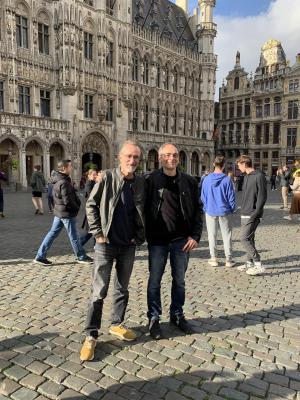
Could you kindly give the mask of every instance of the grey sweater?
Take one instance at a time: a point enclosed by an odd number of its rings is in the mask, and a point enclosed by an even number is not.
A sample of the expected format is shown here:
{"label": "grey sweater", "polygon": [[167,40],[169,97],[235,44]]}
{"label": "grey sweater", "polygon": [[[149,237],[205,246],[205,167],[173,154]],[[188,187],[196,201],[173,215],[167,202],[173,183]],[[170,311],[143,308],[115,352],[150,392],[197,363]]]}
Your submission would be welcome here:
{"label": "grey sweater", "polygon": [[249,174],[246,174],[244,178],[242,194],[241,215],[244,216],[249,216],[251,220],[255,220],[257,218],[261,218],[263,214],[263,209],[267,199],[267,184],[266,179],[264,175],[261,171],[254,171]]}

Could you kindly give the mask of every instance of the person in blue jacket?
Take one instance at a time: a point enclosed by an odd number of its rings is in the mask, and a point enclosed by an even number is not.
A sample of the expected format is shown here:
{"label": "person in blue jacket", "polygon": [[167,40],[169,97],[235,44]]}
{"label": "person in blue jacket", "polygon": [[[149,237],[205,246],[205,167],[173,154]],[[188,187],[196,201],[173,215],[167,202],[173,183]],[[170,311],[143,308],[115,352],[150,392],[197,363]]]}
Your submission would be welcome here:
{"label": "person in blue jacket", "polygon": [[225,164],[225,158],[222,156],[217,156],[214,161],[214,172],[206,176],[202,183],[201,194],[201,198],[206,217],[206,224],[208,235],[210,258],[208,264],[214,267],[218,267],[219,265],[217,258],[217,243],[218,223],[220,226],[226,259],[225,267],[233,267],[235,263],[232,258],[232,213],[234,212],[236,204],[234,187],[232,181],[223,171]]}

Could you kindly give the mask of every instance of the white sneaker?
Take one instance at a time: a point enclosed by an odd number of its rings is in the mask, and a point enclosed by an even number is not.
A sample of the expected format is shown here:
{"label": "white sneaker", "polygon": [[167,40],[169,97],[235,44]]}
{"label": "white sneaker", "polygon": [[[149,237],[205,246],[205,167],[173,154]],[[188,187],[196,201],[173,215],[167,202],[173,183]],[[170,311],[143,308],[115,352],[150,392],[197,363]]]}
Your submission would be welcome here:
{"label": "white sneaker", "polygon": [[210,259],[209,261],[208,259],[208,264],[213,267],[218,267],[219,265],[217,259]]}
{"label": "white sneaker", "polygon": [[247,269],[246,273],[249,275],[257,275],[261,274],[265,272],[265,268],[266,267],[262,266],[261,262],[254,262],[254,266],[251,268]]}
{"label": "white sneaker", "polygon": [[245,271],[253,267],[255,265],[252,262],[248,261],[246,263],[237,267],[237,270],[241,271]]}
{"label": "white sneaker", "polygon": [[236,262],[232,260],[226,260],[225,267],[227,268],[231,268],[235,266],[236,264]]}
{"label": "white sneaker", "polygon": [[292,217],[289,215],[287,216],[282,217],[287,220],[292,221]]}

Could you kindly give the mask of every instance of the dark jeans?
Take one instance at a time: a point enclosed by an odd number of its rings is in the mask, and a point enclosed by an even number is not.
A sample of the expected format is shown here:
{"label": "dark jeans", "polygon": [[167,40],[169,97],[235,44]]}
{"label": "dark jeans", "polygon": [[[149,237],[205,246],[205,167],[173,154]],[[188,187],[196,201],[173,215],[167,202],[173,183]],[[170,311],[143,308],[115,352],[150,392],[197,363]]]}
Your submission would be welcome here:
{"label": "dark jeans", "polygon": [[149,276],[147,292],[148,312],[148,316],[149,320],[154,318],[159,320],[159,316],[162,314],[161,297],[161,282],[168,258],[169,253],[170,254],[170,258],[172,281],[171,295],[170,316],[183,315],[183,308],[185,300],[185,275],[188,265],[189,257],[189,253],[183,252],[182,249],[187,240],[183,239],[182,240],[174,241],[167,245],[148,245],[149,255]]}
{"label": "dark jeans", "polygon": [[251,221],[247,218],[241,218],[241,242],[246,252],[247,256],[247,261],[260,261],[260,256],[257,251],[255,247],[255,233],[258,226],[260,222],[260,218],[254,219],[256,220]]}
{"label": "dark jeans", "polygon": [[109,286],[113,264],[116,260],[115,268],[116,268],[111,316],[111,321],[112,325],[118,325],[123,323],[129,297],[128,286],[132,271],[135,255],[135,246],[116,246],[104,243],[102,244],[96,243],[95,248],[94,264],[92,290],[87,316],[86,325],[86,331],[88,336],[98,337],[98,331],[101,326],[102,312],[104,300],[106,298]]}
{"label": "dark jeans", "polygon": [[[93,235],[91,233],[87,232],[81,236],[80,239],[81,245],[84,246],[89,240],[89,239],[93,237]],[[95,238],[94,240],[94,245],[95,243]]]}
{"label": "dark jeans", "polygon": [[85,258],[86,254],[81,244],[80,243],[80,239],[77,231],[76,224],[76,217],[68,218],[59,218],[55,216],[53,222],[52,226],[50,230],[45,237],[37,253],[37,257],[40,258],[45,259],[47,255],[47,252],[51,246],[53,242],[58,236],[63,228],[65,227],[71,243],[74,252],[76,257],[80,259],[81,258]]}
{"label": "dark jeans", "polygon": [[0,213],[3,213],[4,207],[3,191],[2,187],[1,189],[0,187]]}
{"label": "dark jeans", "polygon": [[275,182],[271,181],[271,190],[274,189],[275,191],[276,187],[276,182],[274,181]]}
{"label": "dark jeans", "polygon": [[52,211],[54,208],[54,201],[53,196],[47,196],[48,204],[49,211]]}

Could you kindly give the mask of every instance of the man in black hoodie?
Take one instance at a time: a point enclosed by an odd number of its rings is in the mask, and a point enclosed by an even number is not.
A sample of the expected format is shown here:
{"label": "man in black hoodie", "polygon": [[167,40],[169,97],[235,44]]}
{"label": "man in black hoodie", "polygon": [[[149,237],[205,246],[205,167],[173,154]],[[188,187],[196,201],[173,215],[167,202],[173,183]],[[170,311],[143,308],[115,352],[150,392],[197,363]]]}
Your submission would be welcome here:
{"label": "man in black hoodie", "polygon": [[47,259],[47,252],[56,238],[64,227],[65,227],[78,263],[88,264],[94,260],[86,255],[85,251],[81,245],[76,226],[76,217],[80,208],[80,200],[77,195],[70,177],[72,165],[70,160],[63,160],[58,163],[58,171],[55,171],[51,176],[50,180],[53,185],[54,215],[55,215],[51,229],[47,234],[39,248],[34,262],[44,265],[50,265],[53,263]]}
{"label": "man in black hoodie", "polygon": [[250,275],[257,275],[263,273],[266,269],[261,265],[260,257],[255,246],[255,232],[263,215],[264,207],[267,197],[267,184],[265,176],[261,171],[253,170],[251,158],[247,155],[242,155],[237,161],[237,165],[241,172],[245,173],[242,191],[241,218],[241,241],[247,254],[247,260],[245,264],[237,268],[238,270],[243,271]]}

